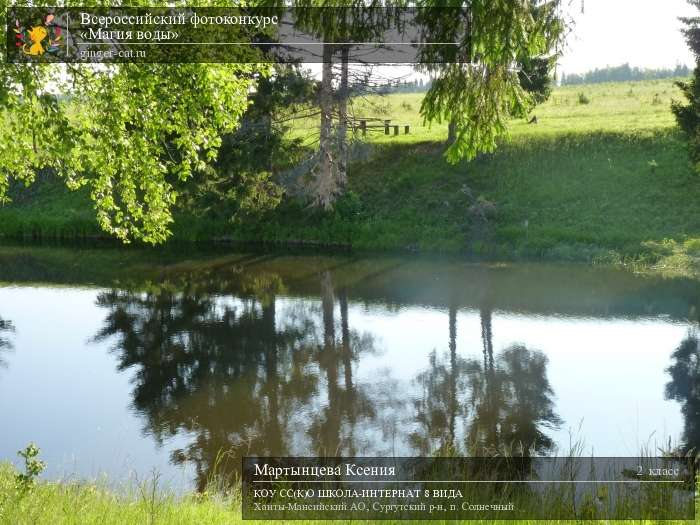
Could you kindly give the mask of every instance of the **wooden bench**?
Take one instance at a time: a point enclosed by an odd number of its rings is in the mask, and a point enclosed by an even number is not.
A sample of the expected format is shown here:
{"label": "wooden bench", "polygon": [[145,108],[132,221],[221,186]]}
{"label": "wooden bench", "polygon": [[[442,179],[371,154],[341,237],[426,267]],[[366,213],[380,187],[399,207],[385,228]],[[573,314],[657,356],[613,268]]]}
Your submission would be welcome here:
{"label": "wooden bench", "polygon": [[[354,131],[358,129],[360,130],[363,136],[366,136],[368,129],[383,129],[385,135],[390,135],[393,127],[393,135],[395,136],[399,135],[399,131],[402,126],[404,130],[404,134],[410,134],[410,124],[392,124],[392,119],[382,119],[369,117],[365,118],[360,117],[355,119],[348,125]],[[376,124],[372,124],[372,122],[376,122]]]}

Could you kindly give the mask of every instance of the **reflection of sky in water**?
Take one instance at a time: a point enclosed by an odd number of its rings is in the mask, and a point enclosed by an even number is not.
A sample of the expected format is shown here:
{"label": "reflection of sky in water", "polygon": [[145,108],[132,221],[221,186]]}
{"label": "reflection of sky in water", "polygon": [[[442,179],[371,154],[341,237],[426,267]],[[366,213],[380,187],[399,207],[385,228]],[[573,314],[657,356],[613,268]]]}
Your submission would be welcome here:
{"label": "reflection of sky in water", "polygon": [[[104,472],[122,480],[135,468],[142,477],[155,468],[168,484],[180,485],[192,475],[170,465],[168,451],[185,446],[190,441],[180,434],[158,447],[151,436],[143,434],[144,420],[130,408],[135,369],[118,374],[116,358],[107,351],[115,344],[114,338],[98,343],[91,341],[104,322],[106,311],[95,304],[98,289],[14,287],[0,289],[0,316],[13,322],[16,332],[10,336],[15,349],[4,356],[8,368],[0,368],[1,459],[16,460],[16,451],[32,440],[38,443],[49,466],[49,476],[71,475],[94,476]],[[595,455],[636,455],[642,445],[667,444],[669,436],[677,441],[683,426],[678,403],[663,400],[670,355],[686,335],[689,326],[660,319],[633,320],[524,316],[495,310],[492,321],[494,354],[515,343],[543,352],[549,359],[547,375],[554,393],[555,410],[565,423],[551,435],[566,451],[570,429]],[[390,437],[375,423],[360,422],[357,432],[365,442],[365,452],[410,453],[403,442],[411,424],[409,399],[416,394],[415,376],[427,367],[430,351],[442,356],[448,351],[448,311],[408,306],[390,310],[378,305],[366,306],[350,303],[349,324],[354,333],[374,335],[376,353],[363,353],[354,371],[355,383],[381,401],[378,420],[395,424]],[[482,355],[481,325],[478,310],[460,309],[457,316],[457,355],[479,359]],[[320,315],[321,300],[288,298],[276,299],[277,327],[296,322],[299,307]],[[308,446],[304,419],[326,402],[323,390],[294,416],[291,450],[302,455]],[[218,311],[227,305],[242,306],[241,300],[218,296]],[[405,405],[399,410],[393,409],[387,398],[393,396]],[[336,303],[336,323],[340,319]]]}
{"label": "reflection of sky in water", "polygon": [[80,290],[64,288],[0,288],[0,303],[4,316],[15,324],[14,349],[7,357],[8,367],[0,370],[0,416],[2,420],[3,435],[0,441],[0,459],[17,461],[16,452],[32,440],[39,445],[48,464],[47,475],[54,477],[72,476],[97,476],[103,473],[122,479],[128,478],[135,469],[142,477],[154,468],[164,475],[164,480],[180,485],[182,473],[174,472],[169,464],[168,447],[158,448],[151,438],[142,436],[142,421],[129,410],[132,372],[116,373],[116,359],[108,353],[110,345],[104,344],[97,348],[90,343],[106,314],[94,305],[98,290]]}
{"label": "reflection of sky in water", "polygon": [[[669,379],[665,371],[669,364],[669,356],[688,332],[687,325],[650,319],[637,321],[524,316],[498,312],[493,315],[493,342],[495,354],[515,342],[542,352],[549,358],[548,377],[555,395],[556,411],[565,422],[554,439],[567,451],[570,430],[576,439],[583,436],[587,451],[599,456],[625,456],[638,454],[642,445],[667,445],[669,436],[677,440],[683,422],[676,402],[664,400],[664,388]],[[350,310],[350,324],[358,330],[366,330],[380,335],[382,355],[363,358],[359,371],[361,377],[368,382],[379,371],[389,366],[394,379],[410,382],[420,368],[425,367],[428,353],[435,349],[440,356],[448,351],[448,312],[416,308],[402,309],[400,313],[385,313],[377,308],[366,309],[359,307]],[[479,312],[474,310],[460,310],[457,319],[457,354],[481,358],[482,348]]]}

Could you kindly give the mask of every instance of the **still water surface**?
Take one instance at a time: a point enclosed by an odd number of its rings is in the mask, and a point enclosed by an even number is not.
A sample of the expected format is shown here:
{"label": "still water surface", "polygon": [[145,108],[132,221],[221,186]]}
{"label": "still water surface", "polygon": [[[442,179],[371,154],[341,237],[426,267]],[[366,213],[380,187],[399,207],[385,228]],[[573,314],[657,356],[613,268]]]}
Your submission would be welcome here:
{"label": "still water surface", "polygon": [[176,488],[201,488],[214,471],[235,475],[242,455],[423,455],[450,452],[478,455],[506,449],[539,454],[568,454],[573,443],[583,455],[635,456],[641,451],[700,446],[700,365],[696,329],[700,307],[700,284],[689,280],[644,277],[609,268],[535,264],[483,265],[440,260],[214,253],[197,257],[99,249],[0,248],[0,460],[16,460],[16,451],[35,440],[48,464],[47,478],[108,476],[113,480],[144,479],[157,470],[163,483]]}

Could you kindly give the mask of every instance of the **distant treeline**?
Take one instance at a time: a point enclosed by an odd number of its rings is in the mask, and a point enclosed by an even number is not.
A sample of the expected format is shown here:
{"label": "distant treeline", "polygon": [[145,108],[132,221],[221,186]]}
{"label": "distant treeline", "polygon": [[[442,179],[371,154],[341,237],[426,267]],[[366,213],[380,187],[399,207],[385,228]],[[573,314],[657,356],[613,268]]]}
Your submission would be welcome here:
{"label": "distant treeline", "polygon": [[562,74],[561,81],[561,85],[572,85],[611,82],[632,81],[660,79],[678,77],[688,77],[691,73],[690,68],[686,65],[677,64],[675,68],[659,69],[651,69],[632,67],[627,63],[619,66],[597,69],[581,74]]}
{"label": "distant treeline", "polygon": [[380,94],[399,93],[415,93],[426,92],[431,87],[432,81],[429,79],[425,80],[421,79],[410,81],[405,81],[391,82],[376,89]]}
{"label": "distant treeline", "polygon": [[[561,85],[574,85],[599,83],[649,80],[682,77],[689,77],[693,71],[686,65],[678,64],[673,68],[652,69],[633,67],[626,63],[622,65],[592,70],[581,74],[562,74],[560,81]],[[376,92],[381,94],[398,93],[420,93],[428,91],[431,86],[431,79],[418,79],[409,81],[395,81],[376,87]]]}

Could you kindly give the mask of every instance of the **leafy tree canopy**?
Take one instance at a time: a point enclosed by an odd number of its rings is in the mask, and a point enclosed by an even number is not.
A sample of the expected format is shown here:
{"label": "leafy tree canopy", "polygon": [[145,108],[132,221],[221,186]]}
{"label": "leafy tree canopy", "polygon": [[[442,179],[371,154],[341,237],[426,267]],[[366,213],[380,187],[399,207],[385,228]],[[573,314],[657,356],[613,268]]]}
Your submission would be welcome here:
{"label": "leafy tree canopy", "polygon": [[[556,58],[566,26],[559,10],[560,0],[474,0],[468,1],[423,0],[420,4],[425,10],[421,20],[426,28],[426,40],[434,42],[457,42],[457,47],[432,46],[425,49],[421,58],[425,70],[435,77],[422,105],[421,112],[427,122],[448,122],[454,126],[456,134],[446,153],[449,162],[474,158],[480,151],[494,151],[497,139],[506,133],[507,120],[514,115],[524,115],[535,101],[522,84],[519,75],[524,62],[538,58],[548,65]],[[443,7],[459,8],[462,15],[455,17],[454,10]]]}
{"label": "leafy tree canopy", "polygon": [[[173,183],[186,180],[216,159],[222,136],[235,130],[249,102],[248,95],[258,78],[269,73],[268,66],[253,64],[180,64],[56,65],[4,64],[0,65],[0,109],[4,114],[6,123],[0,130],[0,198],[7,201],[7,189],[11,180],[30,184],[37,169],[52,168],[72,188],[88,185],[101,228],[125,242],[136,240],[155,244],[169,237],[173,205],[178,197]],[[82,0],[58,2],[59,6],[101,7],[118,5],[133,7],[173,5],[188,5],[185,1],[173,2]],[[220,0],[200,0],[198,6],[223,6],[231,4]],[[11,7],[30,4],[26,0],[10,1]],[[0,26],[6,27],[6,12],[0,12]]]}

